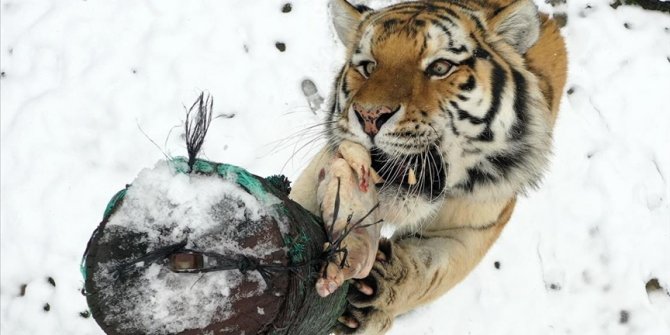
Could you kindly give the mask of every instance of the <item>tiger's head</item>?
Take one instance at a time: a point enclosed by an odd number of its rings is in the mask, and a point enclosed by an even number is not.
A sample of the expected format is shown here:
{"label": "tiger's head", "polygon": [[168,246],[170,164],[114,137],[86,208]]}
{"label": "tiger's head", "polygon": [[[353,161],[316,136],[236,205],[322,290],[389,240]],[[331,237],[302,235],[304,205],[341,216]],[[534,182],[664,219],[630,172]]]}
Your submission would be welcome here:
{"label": "tiger's head", "polygon": [[392,220],[418,222],[440,207],[446,197],[453,196],[494,197],[511,196],[537,183],[546,164],[550,145],[550,114],[535,77],[526,67],[523,55],[538,39],[540,23],[535,5],[530,0],[521,0],[502,7],[477,7],[477,1],[429,1],[407,2],[376,10],[362,6],[356,7],[344,0],[331,0],[335,30],[347,49],[347,59],[336,81],[328,123],[329,139],[334,146],[344,139],[360,143],[371,150],[374,168],[383,179],[378,185],[383,209]]}

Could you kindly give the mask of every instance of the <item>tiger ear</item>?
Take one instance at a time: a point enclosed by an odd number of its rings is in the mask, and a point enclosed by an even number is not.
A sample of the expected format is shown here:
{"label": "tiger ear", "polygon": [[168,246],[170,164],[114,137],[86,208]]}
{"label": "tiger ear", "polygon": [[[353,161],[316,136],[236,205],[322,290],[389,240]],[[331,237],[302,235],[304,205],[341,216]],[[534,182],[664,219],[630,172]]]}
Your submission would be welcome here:
{"label": "tiger ear", "polygon": [[520,0],[498,11],[494,15],[489,21],[490,25],[496,33],[503,37],[505,41],[516,49],[521,54],[525,54],[527,50],[535,44],[539,36],[540,30],[540,22],[537,7],[531,0]]}
{"label": "tiger ear", "polygon": [[362,21],[362,12],[356,7],[345,0],[331,0],[331,12],[334,26],[339,38],[345,46],[351,45],[354,41],[359,23]]}

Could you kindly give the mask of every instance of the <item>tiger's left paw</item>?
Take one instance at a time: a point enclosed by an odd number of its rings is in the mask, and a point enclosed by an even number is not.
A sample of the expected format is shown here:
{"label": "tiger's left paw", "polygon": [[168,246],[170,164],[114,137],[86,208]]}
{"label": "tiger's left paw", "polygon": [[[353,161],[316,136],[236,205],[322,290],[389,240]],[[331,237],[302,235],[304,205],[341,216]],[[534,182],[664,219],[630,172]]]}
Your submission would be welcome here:
{"label": "tiger's left paw", "polygon": [[395,252],[393,243],[388,240],[384,239],[379,242],[379,246],[372,269],[367,277],[353,280],[348,293],[348,300],[351,305],[356,308],[373,308],[383,310],[391,310],[398,302],[398,291],[408,280],[408,268]]}
{"label": "tiger's left paw", "polygon": [[345,313],[338,319],[339,323],[335,330],[341,334],[381,334],[386,332],[392,324],[394,316],[393,311],[397,303],[397,289],[407,282],[407,269],[402,262],[394,252],[392,242],[388,240],[381,240],[374,265],[368,276],[362,279],[352,280],[348,294],[348,304]]}

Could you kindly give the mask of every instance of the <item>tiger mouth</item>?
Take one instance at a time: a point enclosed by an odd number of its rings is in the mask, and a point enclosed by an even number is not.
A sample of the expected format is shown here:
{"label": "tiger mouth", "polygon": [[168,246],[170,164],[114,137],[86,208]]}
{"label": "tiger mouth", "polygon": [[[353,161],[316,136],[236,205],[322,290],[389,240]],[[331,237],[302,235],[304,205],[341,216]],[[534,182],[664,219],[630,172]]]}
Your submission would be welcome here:
{"label": "tiger mouth", "polygon": [[379,177],[375,184],[379,188],[387,187],[393,185],[400,187],[411,193],[422,193],[430,197],[431,199],[436,198],[440,195],[445,186],[446,170],[440,154],[435,149],[419,154],[392,156],[375,147],[371,152],[372,167],[377,173]]}

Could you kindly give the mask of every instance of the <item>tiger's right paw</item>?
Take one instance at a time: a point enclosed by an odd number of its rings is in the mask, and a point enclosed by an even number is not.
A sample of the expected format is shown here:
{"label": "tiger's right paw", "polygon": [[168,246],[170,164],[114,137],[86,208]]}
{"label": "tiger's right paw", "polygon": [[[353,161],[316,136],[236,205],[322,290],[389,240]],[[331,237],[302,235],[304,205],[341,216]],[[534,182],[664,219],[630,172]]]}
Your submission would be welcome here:
{"label": "tiger's right paw", "polygon": [[377,194],[374,186],[370,187],[371,170],[370,165],[370,157],[367,149],[358,144],[344,141],[341,145],[336,156],[329,165],[320,171],[317,191],[324,227],[329,237],[330,244],[324,246],[324,251],[332,252],[323,268],[321,277],[317,280],[316,287],[318,293],[322,296],[326,296],[332,293],[343,284],[345,280],[353,278],[363,278],[367,276],[374,263],[375,255],[380,234],[380,226],[375,224],[378,216],[376,212],[377,200]]}

